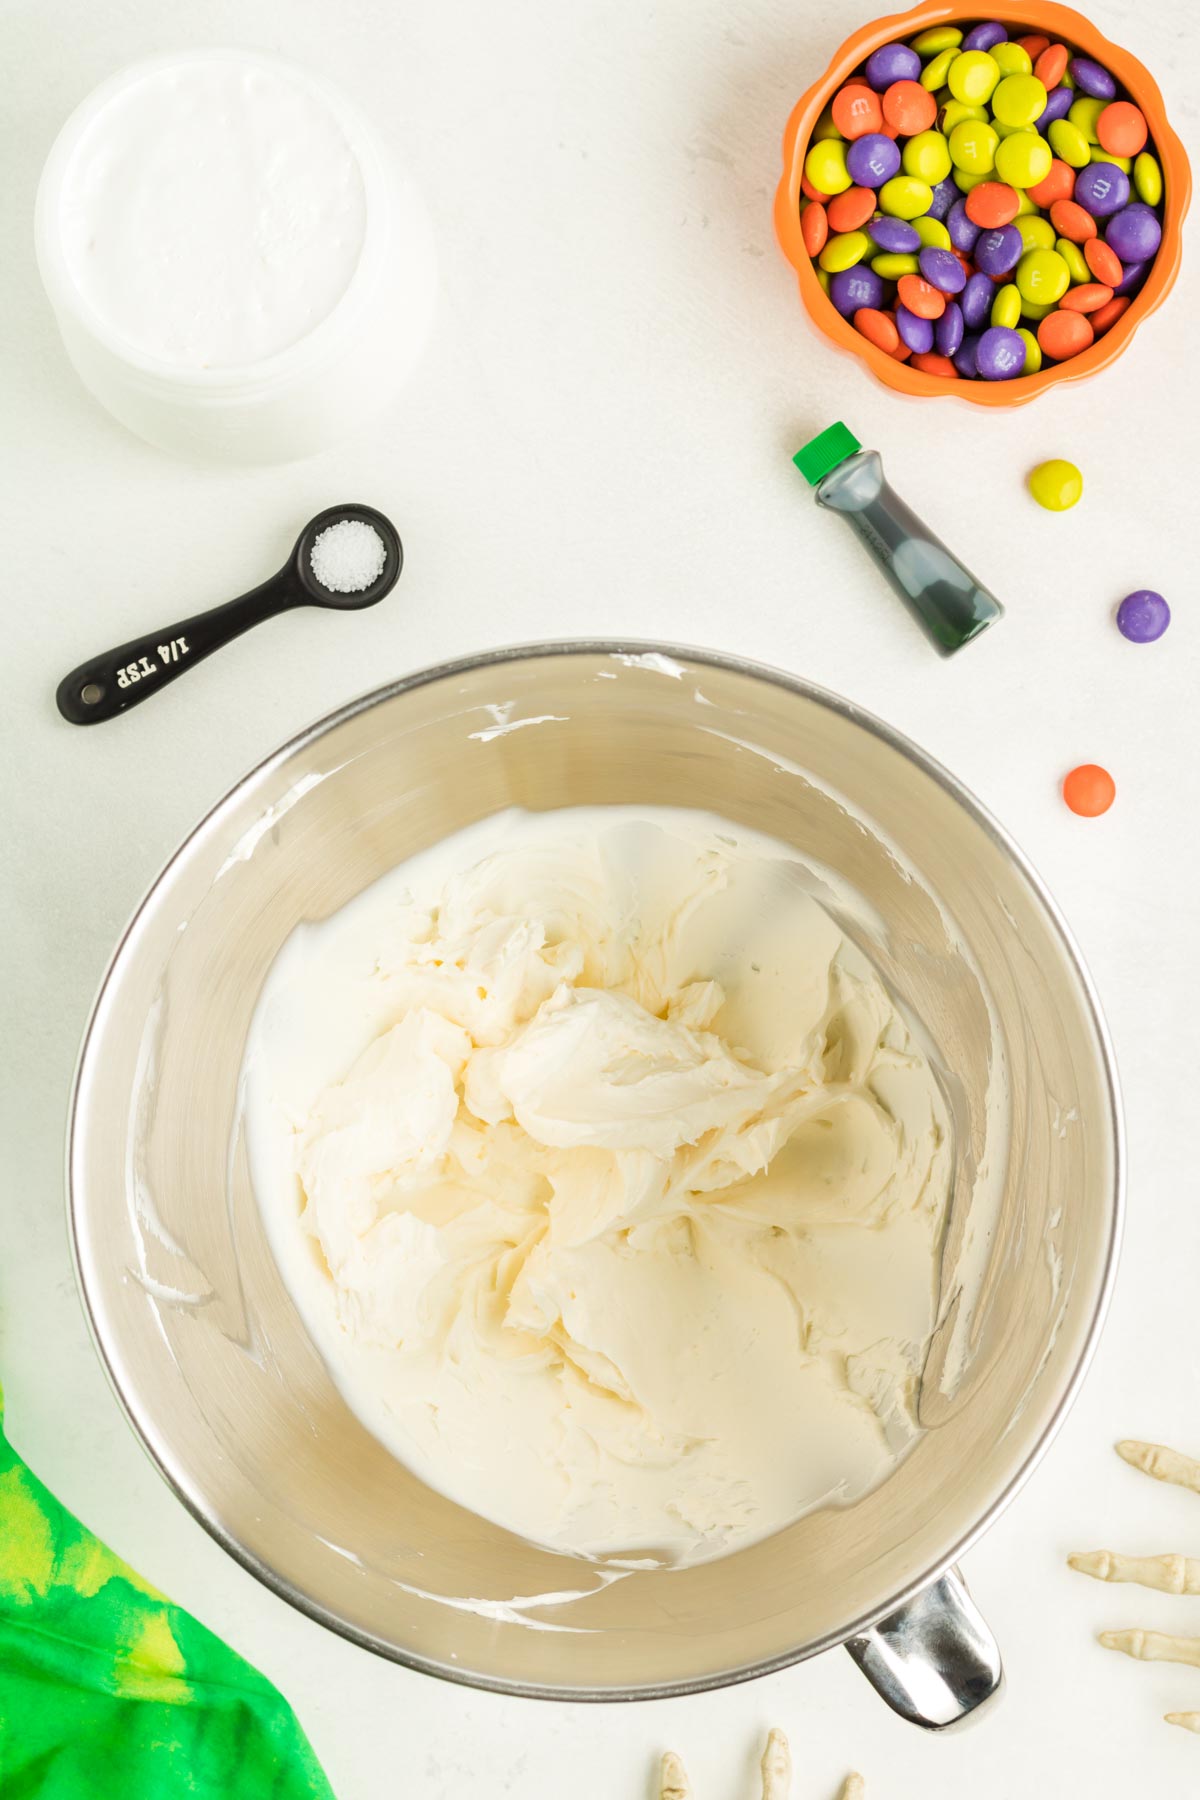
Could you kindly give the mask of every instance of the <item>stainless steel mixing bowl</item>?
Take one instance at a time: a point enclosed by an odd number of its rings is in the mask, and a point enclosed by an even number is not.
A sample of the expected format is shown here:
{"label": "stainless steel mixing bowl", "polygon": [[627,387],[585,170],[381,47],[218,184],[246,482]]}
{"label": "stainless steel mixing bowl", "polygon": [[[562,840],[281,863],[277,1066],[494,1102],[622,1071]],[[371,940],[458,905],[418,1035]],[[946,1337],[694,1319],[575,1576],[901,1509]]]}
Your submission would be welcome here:
{"label": "stainless steel mixing bowl", "polygon": [[[779,673],[706,653],[597,644],[531,647],[436,669],[382,689],[315,726],[245,778],[193,833],[156,882],[112,959],[85,1039],[73,1102],[68,1157],[76,1266],[98,1346],[132,1424],[172,1489],[228,1551],[282,1596],[351,1639],[421,1670],[523,1695],[607,1699],[676,1693],[744,1679],[844,1642],[896,1707],[924,1723],[950,1723],[999,1683],[999,1659],[950,1566],[1015,1493],[1060,1423],[1093,1347],[1111,1283],[1120,1214],[1120,1123],[1111,1053],[1088,977],[1054,905],[1011,840],[954,779],[908,742],[846,702]],[[332,1383],[278,1275],[254,1201],[239,1124],[238,1081],[246,1030],[267,968],[297,922],[326,916],[408,855],[497,808],[663,803],[708,808],[794,844],[833,896],[847,882],[865,901],[848,922],[940,1050],[957,1134],[955,1192],[942,1269],[944,1317],[920,1384],[924,1436],[879,1490],[847,1508],[828,1507],[748,1550],[689,1570],[610,1574],[519,1540],[427,1489],[360,1426]]]}

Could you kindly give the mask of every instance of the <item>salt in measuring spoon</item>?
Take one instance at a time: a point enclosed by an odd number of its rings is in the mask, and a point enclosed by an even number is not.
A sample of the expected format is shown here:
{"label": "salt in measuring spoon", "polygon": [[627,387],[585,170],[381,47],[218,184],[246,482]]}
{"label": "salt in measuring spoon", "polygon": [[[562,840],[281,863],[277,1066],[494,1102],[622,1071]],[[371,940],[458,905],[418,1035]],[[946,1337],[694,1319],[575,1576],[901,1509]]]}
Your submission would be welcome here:
{"label": "salt in measuring spoon", "polygon": [[[60,714],[72,724],[89,725],[109,719],[141,702],[250,628],[291,608],[308,605],[355,611],[374,605],[393,589],[403,566],[403,549],[397,530],[385,516],[370,507],[352,504],[329,508],[305,525],[285,566],[267,581],[239,598],[86,660],[62,680],[55,695]],[[342,523],[365,525],[378,538],[383,561],[372,575],[379,558],[369,539],[359,532],[343,546],[334,538],[324,540],[317,562],[329,584],[319,579],[314,564],[314,545],[323,532]]]}

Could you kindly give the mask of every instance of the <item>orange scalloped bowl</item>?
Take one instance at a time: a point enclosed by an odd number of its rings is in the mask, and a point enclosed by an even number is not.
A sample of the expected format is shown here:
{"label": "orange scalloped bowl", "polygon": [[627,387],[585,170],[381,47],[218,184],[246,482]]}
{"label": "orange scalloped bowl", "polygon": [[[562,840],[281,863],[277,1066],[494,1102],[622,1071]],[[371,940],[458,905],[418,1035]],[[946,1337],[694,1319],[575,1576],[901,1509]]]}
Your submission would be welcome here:
{"label": "orange scalloped bowl", "polygon": [[[801,300],[816,325],[841,350],[859,357],[879,380],[900,393],[919,397],[952,396],[984,406],[1012,406],[1027,402],[1058,383],[1089,377],[1109,366],[1130,343],[1139,325],[1163,303],[1175,282],[1181,259],[1183,222],[1192,191],[1189,163],[1181,142],[1169,123],[1160,89],[1144,66],[1126,51],[1112,44],[1082,15],[1051,0],[1008,0],[993,12],[981,8],[971,11],[953,0],[927,0],[908,11],[880,19],[858,30],[840,46],[824,75],[798,100],[786,127],[783,148],[784,171],[775,198],[775,227],[782,250],[797,273]],[[1147,119],[1151,142],[1164,173],[1163,239],[1148,277],[1128,309],[1107,332],[1076,357],[1038,373],[1003,382],[955,379],[925,374],[899,362],[867,340],[834,307],[823,291],[801,235],[800,205],[803,164],[817,119],[835,92],[875,49],[894,40],[905,40],[936,24],[970,24],[993,17],[1023,34],[1043,33],[1102,63],[1124,87]]]}

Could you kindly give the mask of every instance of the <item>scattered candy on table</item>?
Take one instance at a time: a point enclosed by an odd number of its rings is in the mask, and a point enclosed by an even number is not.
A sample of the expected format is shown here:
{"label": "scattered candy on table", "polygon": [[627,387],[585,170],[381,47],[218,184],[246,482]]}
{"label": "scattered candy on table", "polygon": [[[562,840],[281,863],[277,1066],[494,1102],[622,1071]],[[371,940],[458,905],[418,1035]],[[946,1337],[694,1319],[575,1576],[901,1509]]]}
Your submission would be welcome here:
{"label": "scattered candy on table", "polygon": [[803,170],[802,238],[832,304],[879,350],[922,371],[953,378],[1005,381],[1072,359],[1117,323],[1142,283],[1162,241],[1163,178],[1143,114],[1100,63],[1038,33],[1011,39],[1004,24],[988,20],[965,30],[947,24],[878,48],[838,90],[813,131]]}
{"label": "scattered candy on table", "polygon": [[1116,793],[1115,782],[1107,770],[1096,764],[1084,764],[1073,769],[1064,779],[1062,786],[1063,797],[1069,810],[1082,817],[1096,817],[1105,813],[1112,806]]}
{"label": "scattered candy on table", "polygon": [[1028,478],[1028,485],[1032,496],[1039,505],[1050,511],[1065,511],[1077,504],[1083,493],[1083,477],[1077,466],[1067,460],[1056,458],[1045,461],[1033,469]]}
{"label": "scattered candy on table", "polygon": [[1121,634],[1133,643],[1146,643],[1157,641],[1169,627],[1171,616],[1169,605],[1162,595],[1152,590],[1144,589],[1132,592],[1122,600],[1117,610],[1116,621]]}

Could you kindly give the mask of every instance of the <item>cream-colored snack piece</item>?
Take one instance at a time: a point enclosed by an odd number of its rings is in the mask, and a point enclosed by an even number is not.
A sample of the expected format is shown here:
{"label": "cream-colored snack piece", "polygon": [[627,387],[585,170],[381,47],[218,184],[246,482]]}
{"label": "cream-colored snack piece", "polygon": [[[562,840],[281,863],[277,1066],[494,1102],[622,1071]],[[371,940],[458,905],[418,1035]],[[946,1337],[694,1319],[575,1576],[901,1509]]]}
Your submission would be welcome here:
{"label": "cream-colored snack piece", "polygon": [[1200,1712],[1186,1712],[1169,1713],[1164,1716],[1165,1722],[1175,1725],[1200,1736]]}
{"label": "cream-colored snack piece", "polygon": [[1150,1589],[1181,1595],[1200,1595],[1200,1560],[1174,1554],[1146,1557],[1132,1557],[1105,1550],[1088,1553],[1074,1553],[1067,1558],[1072,1569],[1108,1583],[1134,1583]]}
{"label": "cream-colored snack piece", "polygon": [[1154,1479],[1200,1493],[1200,1464],[1168,1447],[1134,1440],[1123,1440],[1116,1445],[1118,1455],[1128,1463]]}
{"label": "cream-colored snack piece", "polygon": [[673,1752],[668,1752],[663,1756],[661,1769],[660,1800],[693,1800],[693,1791],[685,1768],[679,1756]]}
{"label": "cream-colored snack piece", "polygon": [[1100,1633],[1099,1643],[1107,1649],[1117,1651],[1137,1660],[1157,1662],[1170,1662],[1200,1667],[1200,1638],[1183,1637],[1137,1628]]}
{"label": "cream-colored snack piece", "polygon": [[427,1484],[524,1537],[572,1553],[694,1563],[758,1540],[819,1505],[851,1501],[877,1485],[915,1440],[918,1384],[937,1310],[937,1273],[952,1161],[945,1105],[927,1056],[870,962],[810,894],[811,876],[785,847],[707,814],[599,808],[497,816],[413,859],[323,924],[296,932],[269,975],[250,1035],[243,1077],[244,1116],[253,1180],[279,1266],[334,1377],[363,1422]]}
{"label": "cream-colored snack piece", "polygon": [[864,1779],[859,1773],[851,1773],[847,1778],[840,1794],[839,1800],[865,1800],[866,1788]]}
{"label": "cream-colored snack piece", "polygon": [[776,1728],[770,1731],[761,1762],[763,1800],[788,1800],[791,1790],[792,1764],[788,1739],[782,1731]]}

